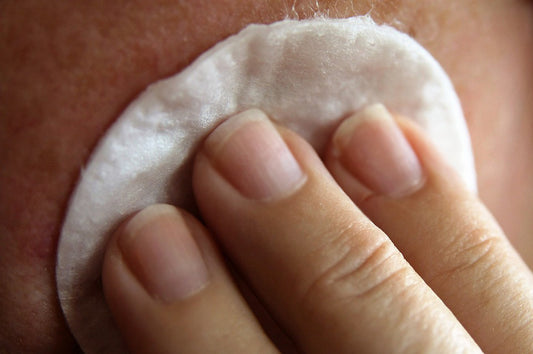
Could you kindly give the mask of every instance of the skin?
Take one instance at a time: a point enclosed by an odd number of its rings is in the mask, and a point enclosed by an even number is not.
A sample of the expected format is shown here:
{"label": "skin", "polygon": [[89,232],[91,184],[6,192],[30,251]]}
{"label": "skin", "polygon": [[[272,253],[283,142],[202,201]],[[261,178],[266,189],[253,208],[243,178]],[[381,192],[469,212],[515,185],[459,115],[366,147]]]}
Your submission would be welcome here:
{"label": "skin", "polygon": [[343,17],[370,12],[375,21],[389,23],[412,35],[433,54],[449,74],[461,99],[471,133],[479,178],[480,197],[496,217],[512,242],[531,267],[533,263],[532,213],[533,209],[533,79],[533,3],[529,1],[380,1],[371,6],[371,1],[342,2],[336,1],[297,1],[293,11],[293,1],[160,1],[102,2],[93,6],[81,1],[4,1],[0,2],[0,137],[0,316],[0,347],[13,351],[68,352],[76,347],[62,317],[56,295],[54,273],[57,238],[67,203],[80,171],[96,142],[128,103],[151,82],[178,72],[208,48],[252,22],[270,22],[290,16],[302,18],[311,16],[318,10],[333,17]]}
{"label": "skin", "polygon": [[[418,128],[404,120],[386,119],[375,106],[365,109],[339,127],[322,161],[303,139],[249,111],[228,119],[207,138],[196,156],[193,175],[193,188],[202,217],[212,234],[190,216],[167,205],[152,205],[139,212],[117,230],[106,252],[102,276],[105,296],[127,346],[134,353],[198,352],[243,351],[273,352],[275,348],[267,339],[234,283],[227,280],[227,268],[214,249],[214,237],[237,270],[300,353],[398,352],[479,352],[528,352],[533,346],[533,276],[509,244],[496,223],[477,198],[467,190],[453,169],[447,166]],[[195,257],[190,241],[194,241],[203,256]],[[289,156],[293,156],[301,169],[295,168]],[[276,343],[281,352],[294,352]]]}

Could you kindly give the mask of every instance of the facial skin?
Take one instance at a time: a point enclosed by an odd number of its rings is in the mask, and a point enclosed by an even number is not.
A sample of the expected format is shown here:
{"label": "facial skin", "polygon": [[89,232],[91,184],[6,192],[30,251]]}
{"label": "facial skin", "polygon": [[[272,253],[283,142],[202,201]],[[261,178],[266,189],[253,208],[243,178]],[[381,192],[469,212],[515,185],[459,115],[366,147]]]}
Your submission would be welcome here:
{"label": "facial skin", "polygon": [[410,34],[431,52],[449,74],[461,99],[471,133],[479,178],[480,196],[498,219],[511,240],[529,264],[533,265],[532,213],[533,207],[533,67],[533,3],[529,1],[373,1],[312,1],[272,1],[262,0],[184,1],[174,0],[148,1],[144,0],[89,3],[82,1],[4,1],[0,3],[0,180],[0,316],[0,347],[14,351],[67,352],[76,347],[61,314],[55,288],[54,272],[57,240],[69,197],[83,165],[98,140],[129,102],[150,83],[180,71],[206,49],[250,23],[276,21],[288,16],[302,18],[313,16],[316,11],[336,18],[369,13],[378,22],[388,23]]}

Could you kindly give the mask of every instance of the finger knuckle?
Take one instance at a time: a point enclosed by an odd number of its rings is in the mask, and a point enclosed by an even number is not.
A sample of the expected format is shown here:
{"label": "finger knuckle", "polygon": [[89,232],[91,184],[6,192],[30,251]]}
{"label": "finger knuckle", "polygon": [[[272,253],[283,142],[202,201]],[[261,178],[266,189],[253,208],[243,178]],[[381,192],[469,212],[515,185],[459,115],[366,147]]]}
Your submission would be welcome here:
{"label": "finger knuckle", "polygon": [[[350,241],[355,236],[351,236],[340,238],[344,241],[335,241],[348,243],[345,252],[341,255],[324,271],[314,280],[304,293],[301,303],[305,311],[313,311],[319,304],[344,303],[349,302],[353,305],[359,300],[375,296],[379,296],[385,291],[389,292],[394,286],[403,283],[408,286],[412,270],[403,257],[388,238],[384,236],[364,247],[359,243]],[[348,229],[347,233],[352,232]]]}
{"label": "finger knuckle", "polygon": [[435,272],[429,278],[428,283],[434,283],[440,281],[444,281],[466,272],[474,272],[480,275],[486,273],[493,265],[497,264],[499,255],[504,246],[504,241],[502,237],[496,234],[491,230],[481,227],[476,227],[459,232],[450,246],[442,250],[441,258],[441,266],[436,268]]}

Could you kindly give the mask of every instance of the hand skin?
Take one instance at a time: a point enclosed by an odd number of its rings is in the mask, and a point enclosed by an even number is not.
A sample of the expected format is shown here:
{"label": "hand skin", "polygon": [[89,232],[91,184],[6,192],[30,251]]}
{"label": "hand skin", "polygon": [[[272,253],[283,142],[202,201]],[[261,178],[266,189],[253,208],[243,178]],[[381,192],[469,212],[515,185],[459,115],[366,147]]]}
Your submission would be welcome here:
{"label": "hand skin", "polygon": [[[290,16],[309,17],[317,10],[340,17],[369,13],[371,1],[297,1],[293,12],[293,1],[146,1],[86,3],[82,1],[57,1],[5,0],[0,3],[0,180],[0,319],[0,347],[9,352],[70,352],[75,346],[60,312],[54,281],[55,247],[67,202],[80,170],[98,139],[132,98],[150,83],[179,71],[210,46],[252,22],[270,22]],[[435,56],[448,72],[461,99],[472,136],[478,171],[480,195],[529,265],[533,264],[532,214],[533,210],[533,118],[533,63],[533,5],[531,1],[446,1],[424,2],[412,1],[376,1],[371,14],[376,21],[389,23],[411,34]]]}
{"label": "hand skin", "polygon": [[[272,124],[259,110],[249,110],[228,119],[210,134],[196,156],[193,177],[194,193],[203,218],[212,234],[191,216],[168,205],[149,206],[124,223],[113,236],[105,256],[102,277],[106,299],[128,349],[134,353],[274,352],[333,353],[481,352],[494,353],[525,353],[533,349],[533,276],[479,200],[468,191],[454,170],[447,165],[415,124],[400,119],[397,124],[383,106],[375,105],[365,108],[339,126],[324,157],[328,171],[314,150],[296,134]],[[293,342],[292,349],[270,342],[233,282],[214,244],[220,246],[268,312]]]}

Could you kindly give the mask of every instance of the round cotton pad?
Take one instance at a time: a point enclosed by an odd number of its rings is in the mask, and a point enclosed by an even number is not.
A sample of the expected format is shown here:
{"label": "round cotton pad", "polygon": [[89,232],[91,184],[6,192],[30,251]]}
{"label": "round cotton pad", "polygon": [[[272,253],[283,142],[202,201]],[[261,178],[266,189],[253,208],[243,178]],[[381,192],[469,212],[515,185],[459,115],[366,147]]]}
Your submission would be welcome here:
{"label": "round cotton pad", "polygon": [[260,108],[274,120],[300,134],[321,153],[333,130],[343,118],[369,104],[382,103],[391,111],[413,119],[423,128],[452,165],[457,169],[471,189],[475,190],[475,173],[469,138],[459,101],[448,77],[431,55],[412,39],[390,27],[376,25],[368,16],[346,19],[317,19],[302,21],[287,20],[269,25],[252,25],[206,52],[181,73],[152,85],[133,102],[109,130],[94,152],[71,199],[59,243],[57,269],[57,285],[62,308],[71,330],[85,352],[121,352],[122,346],[103,297],[100,276],[104,248],[112,230],[128,215],[150,204],[166,202],[190,209],[194,206],[191,188],[191,159],[200,142],[216,125],[229,116],[252,107]]}

